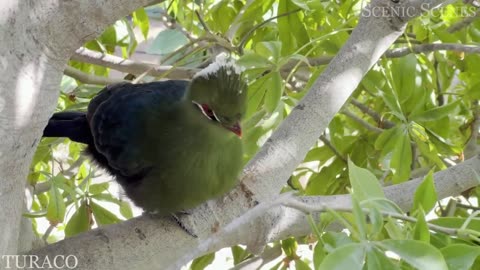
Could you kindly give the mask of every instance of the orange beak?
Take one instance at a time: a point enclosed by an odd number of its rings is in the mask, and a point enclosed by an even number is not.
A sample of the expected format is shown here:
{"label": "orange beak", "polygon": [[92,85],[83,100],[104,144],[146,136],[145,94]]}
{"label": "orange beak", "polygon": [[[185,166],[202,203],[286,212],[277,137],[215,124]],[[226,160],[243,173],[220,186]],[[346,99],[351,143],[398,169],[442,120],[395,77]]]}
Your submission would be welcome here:
{"label": "orange beak", "polygon": [[240,138],[242,137],[242,131],[240,126],[239,123],[237,123],[232,126],[226,126],[224,127],[231,131],[235,134]]}

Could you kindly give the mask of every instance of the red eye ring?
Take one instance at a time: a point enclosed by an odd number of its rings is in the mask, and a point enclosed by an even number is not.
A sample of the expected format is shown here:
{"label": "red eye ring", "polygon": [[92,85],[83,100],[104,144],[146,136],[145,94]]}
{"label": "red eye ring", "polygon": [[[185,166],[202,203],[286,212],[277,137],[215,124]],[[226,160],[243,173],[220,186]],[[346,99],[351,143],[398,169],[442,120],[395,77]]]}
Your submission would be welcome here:
{"label": "red eye ring", "polygon": [[213,110],[206,104],[200,104],[196,102],[192,101],[200,110],[204,116],[205,116],[210,120],[220,122],[219,118],[218,118]]}

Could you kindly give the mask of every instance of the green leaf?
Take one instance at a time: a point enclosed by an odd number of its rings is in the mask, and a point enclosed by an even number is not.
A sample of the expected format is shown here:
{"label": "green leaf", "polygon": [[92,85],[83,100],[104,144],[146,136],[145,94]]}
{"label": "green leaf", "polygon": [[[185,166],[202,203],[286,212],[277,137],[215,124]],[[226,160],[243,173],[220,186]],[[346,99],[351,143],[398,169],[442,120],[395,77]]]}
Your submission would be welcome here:
{"label": "green leaf", "polygon": [[412,150],[410,142],[410,138],[408,132],[405,132],[399,139],[396,146],[393,151],[390,165],[390,169],[394,172],[392,179],[393,183],[399,183],[407,180],[410,176],[412,160]]}
{"label": "green leaf", "polygon": [[[352,199],[353,210],[353,214],[355,222],[354,223],[358,232],[357,238],[361,240],[366,240],[367,234],[367,229],[366,218],[365,214],[359,204],[357,199],[354,195]],[[352,234],[354,233],[353,231]]]}
{"label": "green leaf", "polygon": [[314,248],[313,253],[313,259],[314,269],[319,269],[319,267],[327,255],[327,251],[326,251],[324,246],[322,242],[320,241],[318,241]]}
{"label": "green leaf", "polygon": [[203,256],[199,257],[192,261],[192,263],[190,267],[191,270],[203,270],[204,268],[212,263],[215,257],[215,253],[210,253]]}
{"label": "green leaf", "polygon": [[258,109],[264,97],[267,90],[271,88],[271,82],[272,72],[258,79],[249,85],[247,96],[248,101],[247,105],[246,118],[249,119]]}
{"label": "green leaf", "polygon": [[340,233],[327,231],[322,235],[322,239],[325,246],[325,250],[329,251],[329,252],[335,249],[354,243],[352,239],[346,234],[343,232],[338,232]]}
{"label": "green leaf", "polygon": [[382,233],[384,225],[384,219],[382,214],[379,209],[379,208],[375,207],[371,207],[370,212],[369,210],[368,217],[371,225],[369,228],[369,234],[368,239],[374,240],[375,239]]}
{"label": "green leaf", "polygon": [[[287,16],[279,17],[277,20],[279,34],[279,38],[282,43],[282,55],[287,55],[291,54],[300,47],[304,45],[309,43],[310,39],[307,31],[303,23],[300,19],[299,12],[295,12]],[[291,0],[280,0],[278,4],[278,9],[277,14],[284,14],[299,9]],[[302,4],[302,1],[296,1],[296,4]],[[304,5],[304,7],[308,8],[308,6]]]}
{"label": "green leaf", "polygon": [[280,60],[282,47],[282,43],[277,41],[268,41],[266,42],[261,42],[256,45],[255,49],[257,53],[263,57],[268,59],[271,63],[276,63]]}
{"label": "green leaf", "polygon": [[292,258],[296,257],[296,253],[298,245],[296,240],[292,237],[286,239],[281,241],[283,251],[287,257]]}
{"label": "green leaf", "polygon": [[449,270],[470,270],[472,266],[476,259],[480,254],[480,247],[476,246],[471,246],[463,244],[453,244],[441,249],[441,251],[446,261]]}
{"label": "green leaf", "polygon": [[279,71],[276,71],[272,73],[271,82],[270,84],[271,86],[267,91],[265,95],[265,107],[268,112],[274,112],[278,105],[283,92],[282,83],[282,79]]}
{"label": "green leaf", "polygon": [[271,68],[273,64],[271,61],[270,61],[265,57],[259,54],[250,52],[245,54],[237,60],[237,64],[249,70],[254,69],[264,69]]}
{"label": "green leaf", "polygon": [[237,13],[235,9],[229,1],[220,1],[215,5],[213,6],[209,12],[212,16],[212,21],[215,22],[210,25],[215,32],[226,33],[230,27]]}
{"label": "green leaf", "polygon": [[332,150],[328,147],[327,146],[324,146],[320,147],[316,147],[310,150],[307,154],[304,160],[304,162],[316,161],[325,162],[329,159],[333,157],[335,155]]}
{"label": "green leaf", "polygon": [[120,205],[121,203],[121,201],[117,198],[113,197],[110,193],[98,193],[100,194],[95,194],[91,196],[91,198],[102,201],[110,202],[115,204]]}
{"label": "green leaf", "polygon": [[300,259],[296,259],[294,260],[295,264],[295,269],[302,270],[309,270],[311,269],[307,263]]}
{"label": "green leaf", "polygon": [[334,251],[327,255],[318,269],[321,270],[346,270],[344,269],[353,270],[362,270],[366,254],[364,245],[356,243],[352,243],[354,244],[349,244],[334,250]]}
{"label": "green leaf", "polygon": [[294,4],[300,8],[306,10],[310,10],[310,9],[305,0],[291,0],[293,4]]}
{"label": "green leaf", "polygon": [[[466,220],[466,218],[456,217],[444,217],[435,219],[429,221],[429,223],[446,227],[451,228],[457,229],[461,227],[463,227],[462,226]],[[478,218],[472,218],[468,224],[467,229],[471,229],[476,231],[480,231],[480,219]]]}
{"label": "green leaf", "polygon": [[173,52],[178,49],[182,46],[188,43],[188,38],[179,30],[168,29],[160,32],[157,36],[150,47],[145,51],[149,54],[156,54],[165,55]]}
{"label": "green leaf", "polygon": [[133,215],[130,203],[129,203],[126,201],[121,201],[119,206],[120,206],[119,210],[122,215],[127,219],[129,219],[133,218]]}
{"label": "green leaf", "polygon": [[372,198],[385,198],[382,188],[375,176],[369,171],[365,169],[358,167],[349,159],[348,162],[349,175],[352,188],[352,193],[360,202]]}
{"label": "green leaf", "polygon": [[395,270],[400,269],[400,267],[392,262],[392,260],[387,257],[384,253],[379,251],[376,247],[367,251],[366,262],[366,269],[371,270],[382,270],[386,269],[391,270]]}
{"label": "green leaf", "polygon": [[48,204],[46,217],[49,222],[54,225],[63,222],[65,216],[66,208],[66,207],[62,193],[56,185],[52,185],[49,191],[49,202]]}
{"label": "green leaf", "polygon": [[109,187],[109,183],[107,182],[102,182],[104,183],[99,183],[93,184],[89,186],[89,193],[94,194],[99,194],[108,189]]}
{"label": "green leaf", "polygon": [[387,222],[384,227],[388,235],[391,239],[398,239],[400,240],[405,239],[405,234],[403,230],[402,231],[403,227],[396,221],[389,217],[386,218]]}
{"label": "green leaf", "polygon": [[476,83],[476,84],[468,88],[466,92],[466,96],[470,98],[471,100],[480,99],[480,83]]}
{"label": "green leaf", "polygon": [[232,254],[234,262],[234,266],[238,264],[247,258],[250,254],[246,250],[239,246],[233,246],[231,249]]}
{"label": "green leaf", "polygon": [[406,121],[402,108],[395,94],[389,87],[384,87],[382,92],[382,90],[381,89],[378,93],[378,94],[389,108],[391,111],[391,113],[404,122]]}
{"label": "green leaf", "polygon": [[334,158],[333,162],[329,166],[325,166],[321,169],[319,173],[311,176],[307,185],[305,189],[305,195],[322,195],[331,194],[330,186],[335,184],[339,182],[337,178],[338,175],[344,173],[343,171],[345,166],[345,164],[343,160],[336,158]]}
{"label": "green leaf", "polygon": [[[262,18],[262,15],[270,9],[272,5],[275,1],[273,0],[267,0],[263,1],[251,1],[247,2],[243,8],[245,13],[237,15],[241,16],[238,22],[244,22],[248,21],[257,20],[258,18]],[[231,27],[233,28],[237,25],[233,25]]]}
{"label": "green leaf", "polygon": [[[138,45],[134,31],[132,25],[125,19],[122,20],[124,27],[127,31],[128,35],[121,40],[119,45],[121,46],[123,59],[124,58],[129,58],[130,54],[131,56],[135,50],[137,45]],[[128,45],[129,46],[125,47],[124,42],[128,40]]]}
{"label": "green leaf", "polygon": [[397,205],[393,202],[385,198],[371,198],[361,202],[360,204],[362,207],[373,208],[383,211],[394,213],[402,214],[404,213],[398,205]]}
{"label": "green leaf", "polygon": [[94,202],[90,202],[90,206],[96,221],[99,225],[105,225],[114,224],[120,222],[121,220],[111,212]]}
{"label": "green leaf", "polygon": [[418,210],[421,207],[426,213],[433,209],[438,199],[435,187],[432,169],[425,177],[421,184],[417,188],[415,192],[414,198],[413,207],[412,211]]}
{"label": "green leaf", "polygon": [[430,243],[430,232],[425,217],[425,213],[422,208],[418,208],[420,209],[417,209],[417,216],[416,214],[417,222],[415,223],[414,230],[414,234],[413,236],[415,240],[419,240],[428,243]]}
{"label": "green leaf", "polygon": [[446,165],[439,156],[439,154],[435,144],[430,142],[429,137],[424,128],[419,128],[419,125],[414,122],[413,123],[410,133],[420,152],[422,156],[428,159],[436,165],[440,169],[446,169]]}
{"label": "green leaf", "polygon": [[109,53],[112,53],[114,48],[117,43],[117,29],[114,25],[110,25],[112,26],[107,27],[100,37],[98,39],[101,41],[97,43],[91,43],[91,46],[98,45],[99,49],[103,51],[105,50],[99,46],[102,44],[105,44]]}
{"label": "green leaf", "polygon": [[90,212],[89,208],[87,208],[87,204],[85,200],[83,200],[80,206],[72,216],[66,225],[65,230],[65,235],[66,237],[70,237],[82,232],[88,231],[90,228],[90,216],[89,212]]}
{"label": "green leaf", "polygon": [[392,64],[390,68],[394,84],[394,89],[398,97],[401,104],[416,104],[413,102],[408,103],[412,95],[416,90],[416,78],[417,74],[416,70],[417,60],[415,54],[411,54],[400,58],[392,59]]}
{"label": "green leaf", "polygon": [[447,270],[448,268],[446,263],[441,252],[437,249],[431,245],[421,241],[413,240],[384,240],[376,243],[377,246],[385,250],[391,251],[397,254],[399,257],[410,265],[418,269],[424,269]]}
{"label": "green leaf", "polygon": [[140,28],[143,35],[146,41],[148,39],[149,25],[149,19],[147,13],[146,13],[144,8],[141,8],[133,12],[132,17],[133,15],[133,23]]}
{"label": "green leaf", "polygon": [[393,152],[399,140],[403,135],[402,130],[400,126],[395,126],[395,127],[388,129],[384,130],[378,137],[375,142],[375,149],[383,151],[382,152],[382,156],[384,156],[388,153]]}
{"label": "green leaf", "polygon": [[455,110],[459,107],[461,100],[457,100],[455,101],[450,103],[446,105],[434,108],[415,115],[411,115],[410,118],[413,120],[420,122],[437,121],[441,119],[450,115],[454,114]]}

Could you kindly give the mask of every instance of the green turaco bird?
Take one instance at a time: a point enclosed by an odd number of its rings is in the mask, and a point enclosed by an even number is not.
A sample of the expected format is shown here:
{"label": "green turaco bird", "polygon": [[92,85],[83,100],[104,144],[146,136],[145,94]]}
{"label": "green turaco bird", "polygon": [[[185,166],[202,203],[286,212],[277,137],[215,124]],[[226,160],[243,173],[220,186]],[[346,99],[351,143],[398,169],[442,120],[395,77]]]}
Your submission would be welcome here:
{"label": "green turaco bird", "polygon": [[74,141],[87,144],[87,151],[99,165],[107,169],[124,189],[128,197],[138,206],[149,212],[168,214],[184,211],[225,193],[234,187],[242,166],[242,149],[240,121],[245,112],[246,100],[246,84],[239,68],[232,60],[221,54],[214,62],[194,76],[191,81],[173,80],[140,84],[124,83],[105,87],[90,103],[87,112],[60,112],[53,115],[44,131],[43,137],[67,137]]}

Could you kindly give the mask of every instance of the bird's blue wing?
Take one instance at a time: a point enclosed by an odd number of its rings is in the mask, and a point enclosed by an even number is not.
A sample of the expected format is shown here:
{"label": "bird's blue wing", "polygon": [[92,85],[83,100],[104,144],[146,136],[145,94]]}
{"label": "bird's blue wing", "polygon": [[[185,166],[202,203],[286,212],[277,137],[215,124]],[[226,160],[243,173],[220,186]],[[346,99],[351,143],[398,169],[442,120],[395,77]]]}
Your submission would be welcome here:
{"label": "bird's blue wing", "polygon": [[146,130],[148,114],[154,111],[166,113],[175,109],[184,97],[188,82],[171,80],[162,82],[156,82],[139,85],[127,84],[120,84],[107,87],[94,98],[89,106],[87,117],[89,121],[94,141],[95,150],[105,158],[104,165],[112,172],[128,181],[132,178],[141,178],[149,169],[152,165],[144,157],[139,146]]}

